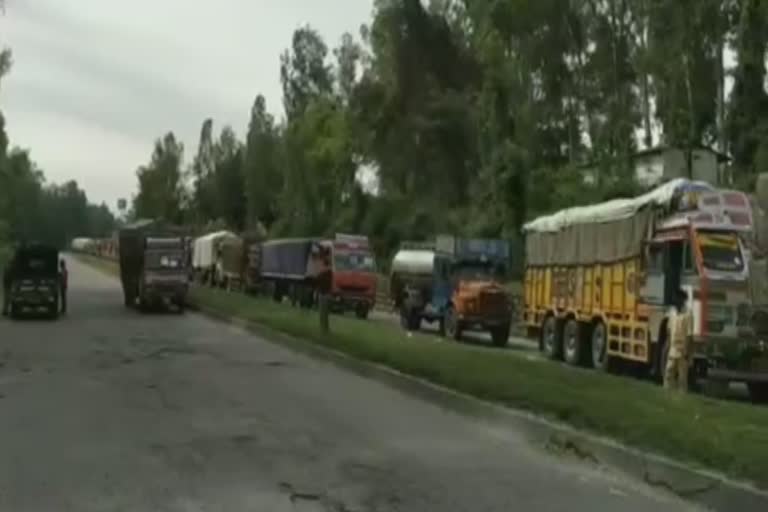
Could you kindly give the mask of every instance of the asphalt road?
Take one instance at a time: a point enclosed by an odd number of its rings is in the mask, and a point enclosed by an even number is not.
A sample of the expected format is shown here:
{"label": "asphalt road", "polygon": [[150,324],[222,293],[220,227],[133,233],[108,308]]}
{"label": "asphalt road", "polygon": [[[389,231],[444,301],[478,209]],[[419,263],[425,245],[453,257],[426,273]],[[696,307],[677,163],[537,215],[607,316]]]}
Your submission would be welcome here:
{"label": "asphalt road", "polygon": [[0,511],[204,511],[327,512],[644,511],[692,510],[676,498],[603,469],[527,444],[518,433],[469,418],[265,341],[240,330],[194,314],[141,315],[123,309],[117,281],[75,261],[70,261],[70,314],[59,321],[0,321]]}

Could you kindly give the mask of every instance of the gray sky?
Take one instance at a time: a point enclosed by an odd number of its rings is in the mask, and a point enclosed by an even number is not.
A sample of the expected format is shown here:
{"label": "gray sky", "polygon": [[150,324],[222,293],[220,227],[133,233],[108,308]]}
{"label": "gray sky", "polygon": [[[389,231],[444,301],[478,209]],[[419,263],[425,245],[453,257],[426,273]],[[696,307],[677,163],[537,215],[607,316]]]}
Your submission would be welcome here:
{"label": "gray sky", "polygon": [[257,92],[265,95],[272,114],[282,115],[278,56],[289,45],[293,30],[306,22],[318,29],[330,47],[335,47],[345,30],[357,35],[360,24],[369,22],[373,0],[130,0],[6,0],[6,16],[0,19],[0,45],[10,45],[14,54],[14,70],[3,80],[0,102],[12,143],[32,150],[32,154],[51,182],[76,179],[92,201],[106,201],[113,209],[119,197],[130,197],[136,189],[135,168],[149,159],[154,138],[171,129],[185,142],[185,160],[190,161],[196,149],[200,126],[205,117],[213,117],[216,130],[229,123],[242,138],[246,129],[250,107]]}

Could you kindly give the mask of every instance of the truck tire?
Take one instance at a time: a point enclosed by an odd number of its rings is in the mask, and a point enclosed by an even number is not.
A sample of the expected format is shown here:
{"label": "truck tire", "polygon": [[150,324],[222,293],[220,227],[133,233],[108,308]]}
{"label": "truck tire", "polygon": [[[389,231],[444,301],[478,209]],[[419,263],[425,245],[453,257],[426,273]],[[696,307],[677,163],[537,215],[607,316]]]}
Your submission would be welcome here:
{"label": "truck tire", "polygon": [[592,363],[594,368],[605,372],[611,372],[613,368],[612,362],[612,358],[607,352],[608,347],[607,330],[605,325],[603,322],[599,322],[594,326],[591,338],[591,354]]}
{"label": "truck tire", "polygon": [[747,384],[750,398],[753,403],[760,404],[768,404],[768,382],[751,382]]}
{"label": "truck tire", "polygon": [[499,347],[503,347],[507,346],[509,340],[510,330],[510,325],[504,325],[499,327],[494,328],[491,332],[492,341],[494,346]]}
{"label": "truck tire", "polygon": [[461,324],[456,315],[455,311],[453,307],[449,307],[446,311],[444,319],[445,331],[447,336],[457,341],[461,340],[462,334],[462,328]]}
{"label": "truck tire", "polygon": [[53,305],[49,307],[48,311],[48,315],[49,319],[54,320],[58,319],[60,311],[60,303],[58,297],[55,300]]}
{"label": "truck tire", "polygon": [[369,312],[370,311],[368,307],[363,305],[356,308],[355,313],[357,318],[362,319],[364,320],[368,318]]}
{"label": "truck tire", "polygon": [[583,366],[588,352],[588,347],[583,335],[581,326],[576,319],[569,319],[565,324],[563,328],[563,348],[564,358],[567,363],[573,366]]}
{"label": "truck tire", "polygon": [[558,319],[553,315],[548,315],[545,319],[542,325],[542,350],[549,359],[554,360],[562,360],[563,344],[562,330]]}

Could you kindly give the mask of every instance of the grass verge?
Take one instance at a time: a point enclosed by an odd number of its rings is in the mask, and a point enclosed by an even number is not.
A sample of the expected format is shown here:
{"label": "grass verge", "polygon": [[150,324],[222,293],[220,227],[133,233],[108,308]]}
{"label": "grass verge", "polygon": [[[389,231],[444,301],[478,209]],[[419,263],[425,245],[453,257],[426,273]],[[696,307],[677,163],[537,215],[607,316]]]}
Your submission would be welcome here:
{"label": "grass verge", "polygon": [[[700,396],[671,394],[653,384],[521,357],[502,356],[494,351],[480,351],[454,343],[435,343],[422,335],[407,336],[396,326],[344,317],[332,316],[330,335],[320,333],[317,313],[298,310],[268,301],[206,288],[194,288],[190,294],[193,302],[221,313],[249,320],[348,354],[359,359],[384,365],[476,397],[557,419],[573,426],[615,439],[628,445],[652,451],[751,481],[764,488],[768,488],[768,408],[716,400]],[[95,265],[114,273],[116,267],[114,263],[96,260]]]}

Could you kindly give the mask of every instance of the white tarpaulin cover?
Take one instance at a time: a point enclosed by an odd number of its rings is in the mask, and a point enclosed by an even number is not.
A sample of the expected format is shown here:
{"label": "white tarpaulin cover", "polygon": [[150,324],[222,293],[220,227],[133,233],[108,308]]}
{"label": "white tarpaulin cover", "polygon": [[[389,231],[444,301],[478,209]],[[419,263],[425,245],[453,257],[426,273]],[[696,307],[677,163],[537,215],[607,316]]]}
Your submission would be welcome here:
{"label": "white tarpaulin cover", "polygon": [[626,219],[632,216],[645,206],[652,205],[660,206],[669,204],[678,189],[685,185],[711,189],[712,186],[704,182],[691,181],[679,177],[662,185],[641,196],[629,199],[618,199],[593,205],[569,208],[546,216],[540,217],[524,225],[523,230],[527,232],[555,232],[567,227],[579,224],[603,223]]}
{"label": "white tarpaulin cover", "polygon": [[193,268],[207,268],[213,266],[216,260],[216,252],[219,242],[226,239],[240,239],[237,235],[228,231],[220,231],[211,233],[195,239],[193,246]]}
{"label": "white tarpaulin cover", "polygon": [[594,205],[566,209],[548,216],[541,217],[525,225],[526,239],[526,260],[528,265],[542,266],[547,265],[571,265],[615,262],[639,255],[644,241],[651,233],[658,210],[669,207],[677,193],[686,190],[712,190],[711,186],[703,182],[694,182],[683,179],[676,179],[634,199],[619,199]]}

